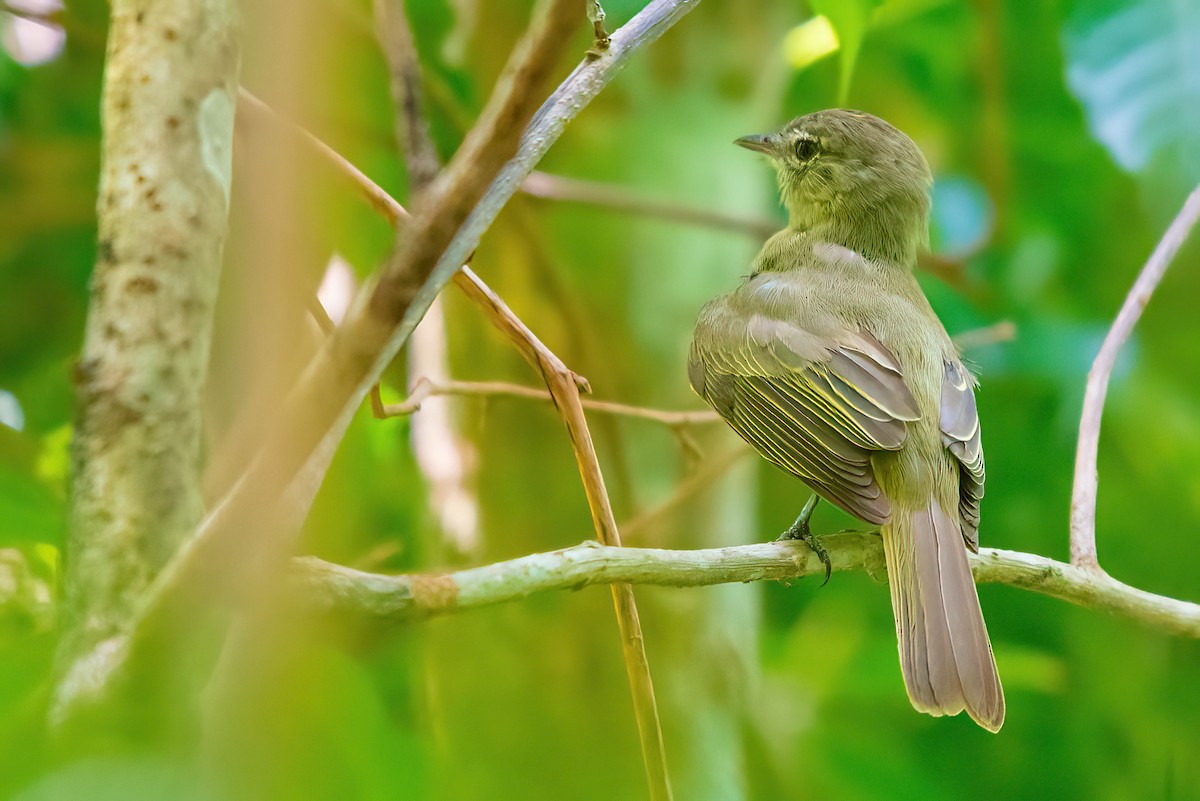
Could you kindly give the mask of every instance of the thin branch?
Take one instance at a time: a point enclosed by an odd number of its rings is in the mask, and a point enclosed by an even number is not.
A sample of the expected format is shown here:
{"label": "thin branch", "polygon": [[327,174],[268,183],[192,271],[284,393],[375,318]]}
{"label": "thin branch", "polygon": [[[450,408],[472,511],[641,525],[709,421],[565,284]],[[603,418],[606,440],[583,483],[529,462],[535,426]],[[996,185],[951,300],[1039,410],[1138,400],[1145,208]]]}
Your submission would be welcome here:
{"label": "thin branch", "polygon": [[391,73],[391,89],[396,118],[395,129],[405,160],[405,165],[413,195],[425,189],[436,177],[440,169],[440,160],[430,135],[423,107],[421,71],[417,52],[406,16],[404,0],[375,0],[374,5],[378,37]]}
{"label": "thin branch", "polygon": [[[596,410],[614,414],[624,412],[650,416],[654,413],[621,404],[583,401],[578,393],[590,390],[585,379],[572,372],[511,310],[497,294],[465,265],[453,277],[454,282],[517,347],[522,354],[543,377],[550,390],[544,393],[529,389],[535,396],[554,401],[568,429],[598,536],[608,544],[619,545],[620,540],[602,474],[582,409],[589,404]],[[623,653],[634,696],[634,707],[652,798],[669,799],[671,794],[658,714],[645,654],[640,624],[632,591],[625,587],[613,585],[614,602],[622,635]],[[345,159],[303,129],[296,129],[396,225],[412,221],[409,212]],[[673,427],[686,447],[688,443],[682,431],[683,423],[671,418],[671,413],[659,412],[657,418]],[[394,416],[397,407],[387,407],[373,394],[373,411],[377,417]],[[427,387],[417,402],[437,394],[431,390],[436,384],[429,380],[419,386]],[[706,418],[708,413],[696,412]]]}
{"label": "thin branch", "polygon": [[475,249],[481,236],[536,164],[576,116],[619,72],[638,49],[654,41],[699,4],[699,0],[653,0],[624,26],[612,34],[610,48],[600,57],[587,57],[534,116],[517,155],[506,164],[441,256],[429,279],[413,299],[412,306],[389,343],[388,351],[394,355],[425,308]]}
{"label": "thin branch", "polygon": [[995,344],[1010,342],[1016,339],[1017,333],[1017,327],[1013,322],[1005,320],[989,326],[965,331],[955,335],[952,339],[958,348],[962,351],[968,351]]}
{"label": "thin branch", "polygon": [[698,492],[714,483],[739,462],[753,454],[749,447],[732,448],[721,455],[706,460],[701,467],[693,472],[675,486],[671,495],[660,504],[637,515],[622,526],[626,539],[634,538],[644,530],[658,523]]}
{"label": "thin branch", "polygon": [[558,176],[535,170],[521,183],[521,190],[524,194],[543,199],[584,204],[639,215],[644,215],[697,226],[729,230],[762,239],[771,236],[781,228],[781,224],[766,218],[753,218],[642,196],[624,187],[597,182]]}
{"label": "thin branch", "polygon": [[[822,563],[808,547],[796,541],[772,542],[703,550],[670,550],[626,547],[615,548],[588,541],[574,547],[447,574],[386,575],[367,573],[306,557],[294,560],[292,579],[300,588],[299,601],[322,611],[349,614],[383,623],[398,623],[519,600],[549,590],[574,590],[590,585],[616,582],[684,587],[767,580],[788,581],[825,572]],[[1200,638],[1200,605],[1150,593],[1126,585],[1100,572],[1021,552],[985,548],[970,557],[977,582],[1007,584],[1131,620],[1173,635]],[[846,532],[821,538],[836,571],[864,571],[881,578],[887,573],[880,538],[872,533]]]}
{"label": "thin branch", "polygon": [[[488,315],[541,374],[567,428],[598,538],[605,546],[620,547],[621,539],[583,407],[580,390],[587,388],[586,381],[574,373],[511,312],[503,301],[464,266],[454,281],[470,298],[487,311]],[[655,801],[668,801],[672,796],[659,716],[644,645],[644,640],[632,587],[623,583],[612,583],[612,592],[621,638],[624,661],[633,696],[633,704],[651,797]]]}
{"label": "thin branch", "polygon": [[[612,49],[605,55],[591,54],[535,117],[516,157],[509,162],[462,227],[457,212],[465,213],[474,201],[470,189],[477,175],[486,175],[492,159],[504,146],[505,137],[520,129],[515,108],[504,108],[516,85],[534,83],[528,76],[502,83],[496,93],[505,101],[485,110],[484,117],[467,137],[450,166],[433,184],[410,227],[409,239],[384,269],[366,304],[356,307],[310,367],[310,371],[284,411],[281,432],[290,432],[289,439],[270,447],[245,480],[250,488],[263,483],[269,490],[271,477],[290,474],[305,457],[308,437],[332,417],[338,421],[359,403],[369,384],[397,352],[448,277],[500,319],[507,308],[465,269],[459,270],[487,226],[515,190],[515,186],[579,110],[605,85],[638,45],[654,39],[699,0],[657,0],[614,36]],[[526,355],[538,363],[570,432],[597,530],[603,541],[619,545],[619,537],[578,394],[577,378],[547,350],[541,354],[535,336],[522,326],[506,330]],[[614,586],[613,590],[644,757],[653,799],[671,799],[665,757],[634,598],[629,586]],[[235,513],[223,506],[216,519],[252,516],[245,493],[234,493],[228,504],[242,503]],[[544,50],[547,25],[533,24],[533,29]],[[318,384],[329,375],[337,378],[337,387]],[[208,531],[230,528],[217,522]],[[384,203],[399,218],[404,213]],[[348,397],[341,393],[353,385]],[[563,5],[551,6],[556,14]]]}
{"label": "thin branch", "polygon": [[162,638],[191,636],[172,625],[174,613],[190,592],[203,588],[210,594],[237,595],[287,554],[300,522],[279,504],[296,477],[305,474],[306,465],[323,454],[327,438],[339,437],[372,385],[406,339],[428,305],[427,299],[415,304],[411,301],[451,242],[460,241],[463,222],[504,163],[514,153],[536,103],[537,89],[555,66],[577,22],[575,5],[569,0],[552,0],[539,5],[529,29],[519,42],[477,125],[467,136],[454,161],[431,188],[410,237],[321,348],[267,430],[261,452],[155,579],[128,631],[128,636],[110,648],[111,659],[89,676],[92,688],[101,693],[117,678],[158,657],[154,644]]}
{"label": "thin branch", "polygon": [[[469,445],[454,427],[453,407],[443,399],[427,405],[426,413],[411,422],[410,435],[415,459],[429,489],[428,506],[437,521],[442,540],[450,542],[458,553],[471,553],[479,547],[478,502],[472,487],[474,474]],[[374,0],[377,34],[391,73],[391,88],[395,110],[395,130],[409,180],[410,198],[419,205],[422,192],[433,182],[442,166],[429,132],[424,110],[421,67],[402,0]],[[407,368],[411,380],[418,376],[431,376],[449,378],[446,320],[442,297],[435,298],[409,341]],[[372,410],[377,418],[385,417],[379,383],[371,389]]]}
{"label": "thin branch", "polygon": [[66,26],[65,20],[66,12],[62,9],[43,11],[34,11],[15,6],[7,2],[0,2],[0,13],[5,13],[24,20],[49,28],[57,30],[64,30]]}
{"label": "thin branch", "polygon": [[[409,397],[400,403],[384,405],[384,414],[389,417],[410,415],[418,411],[425,400],[432,397],[448,396],[499,397],[505,396],[545,401],[553,401],[552,395],[548,391],[506,382],[435,381],[422,376],[414,385]],[[659,423],[671,428],[709,424],[721,420],[717,413],[709,410],[664,410],[582,397],[581,402],[585,410],[603,414],[641,419]]]}
{"label": "thin branch", "polygon": [[1071,565],[1099,571],[1095,539],[1096,510],[1098,479],[1097,463],[1101,419],[1109,381],[1121,347],[1128,338],[1168,267],[1200,216],[1200,185],[1189,196],[1136,279],[1104,341],[1088,375],[1079,432],[1070,517],[1070,553]]}
{"label": "thin branch", "polygon": [[373,208],[394,224],[400,220],[408,217],[408,213],[398,202],[354,165],[320,139],[299,125],[277,113],[272,107],[243,87],[238,88],[239,111],[248,112],[285,130],[313,149],[356,186]]}
{"label": "thin branch", "polygon": [[611,42],[611,38],[603,25],[606,15],[599,0],[586,0],[587,6],[587,18],[593,25],[594,40],[592,50],[596,52],[596,57],[602,56],[602,51],[607,50]]}

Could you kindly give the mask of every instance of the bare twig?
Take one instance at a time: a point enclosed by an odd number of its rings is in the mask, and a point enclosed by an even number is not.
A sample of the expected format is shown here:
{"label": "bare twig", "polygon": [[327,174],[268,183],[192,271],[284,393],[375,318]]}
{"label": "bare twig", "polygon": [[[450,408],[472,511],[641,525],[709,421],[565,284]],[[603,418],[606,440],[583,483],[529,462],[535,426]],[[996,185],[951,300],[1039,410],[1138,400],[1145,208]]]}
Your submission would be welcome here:
{"label": "bare twig", "polygon": [[[673,428],[686,445],[682,429],[686,422],[672,413],[638,409],[620,404],[581,400],[579,390],[589,391],[586,380],[570,371],[477,275],[464,265],[454,276],[454,282],[516,346],[545,379],[549,390],[544,393],[514,385],[520,395],[553,399],[568,428],[599,537],[608,544],[619,545],[619,537],[601,471],[582,410],[588,406],[597,411],[656,419]],[[614,585],[613,592],[627,669],[634,694],[634,707],[653,799],[671,797],[660,726],[635,603],[630,589]],[[396,225],[412,220],[407,210],[337,153],[303,130],[297,130]],[[414,387],[414,393],[421,393],[409,410],[404,404],[387,407],[373,394],[373,411],[378,418],[411,413],[426,398],[445,393],[433,391],[439,384],[427,379]],[[571,382],[573,398],[564,397],[563,383]],[[695,412],[699,420],[714,416],[707,412]],[[573,411],[578,405],[580,412],[577,419]]]}
{"label": "bare twig", "polygon": [[1102,345],[1088,376],[1080,424],[1071,507],[1070,530],[1070,559],[1073,566],[1099,571],[1095,539],[1096,508],[1098,478],[1097,467],[1099,438],[1102,414],[1109,381],[1121,347],[1128,338],[1169,265],[1200,216],[1200,187],[1196,187],[1189,196],[1136,279]]}
{"label": "bare twig", "polygon": [[425,189],[436,177],[441,165],[436,148],[430,136],[423,106],[421,71],[417,53],[405,13],[404,0],[374,0],[378,37],[391,73],[391,88],[396,118],[395,128],[405,159],[405,165],[411,187],[414,195]]}
{"label": "bare twig", "polygon": [[597,57],[602,54],[602,51],[607,50],[611,43],[611,39],[603,24],[606,17],[604,10],[599,0],[586,0],[587,6],[587,18],[592,22],[594,35],[593,49],[596,53]]}
{"label": "bare twig", "polygon": [[645,215],[692,225],[729,230],[759,238],[769,237],[781,228],[781,224],[765,218],[751,218],[642,196],[624,187],[558,176],[535,170],[521,184],[521,192],[534,197],[558,201],[580,203],[638,215]]}
{"label": "bare twig", "polygon": [[[574,373],[513,314],[499,297],[481,282],[468,267],[455,276],[455,283],[473,300],[487,311],[490,317],[541,374],[567,428],[598,538],[605,546],[621,546],[620,535],[585,416],[580,391],[587,383]],[[627,673],[633,693],[633,703],[652,800],[663,801],[672,797],[659,717],[636,604],[631,585],[614,582],[612,589]]]}
{"label": "bare twig", "polygon": [[46,27],[59,30],[65,29],[66,12],[62,9],[42,11],[34,11],[19,7],[7,2],[0,2],[0,12]]}
{"label": "bare twig", "polygon": [[374,209],[394,223],[407,216],[407,212],[384,190],[376,184],[355,166],[317,137],[302,127],[276,113],[272,108],[245,88],[241,86],[238,91],[239,110],[249,112],[286,130],[310,147],[335,167],[337,171],[354,183]]}
{"label": "bare twig", "polygon": [[[473,475],[469,444],[455,431],[452,406],[444,398],[427,405],[425,414],[413,420],[409,431],[415,458],[429,488],[428,504],[443,537],[460,553],[468,553],[479,547],[478,503],[471,488]],[[422,78],[418,55],[404,9],[404,0],[374,0],[379,40],[390,68],[396,132],[409,180],[411,199],[419,205],[421,193],[431,184],[442,167],[423,112]],[[420,375],[448,379],[447,332],[442,297],[436,298],[411,336],[407,364],[410,380]],[[378,383],[371,390],[372,409],[377,418],[385,416]]]}
{"label": "bare twig", "polygon": [[342,432],[373,383],[398,350],[428,305],[428,298],[414,304],[413,298],[441,256],[454,249],[465,217],[516,147],[536,103],[537,89],[551,71],[577,22],[575,5],[568,0],[554,0],[542,5],[514,53],[479,121],[448,168],[431,187],[411,235],[364,298],[359,300],[320,350],[266,432],[264,446],[257,457],[156,578],[125,637],[108,651],[113,656],[89,676],[93,691],[103,692],[115,679],[155,656],[152,646],[160,637],[189,637],[170,624],[188,589],[206,588],[209,593],[229,594],[247,586],[251,576],[260,575],[265,563],[282,558],[299,524],[279,503],[296,477],[324,450],[323,443]]}
{"label": "bare twig", "polygon": [[954,342],[960,350],[967,351],[991,345],[1013,341],[1017,335],[1017,327],[1013,322],[1005,320],[986,327],[961,332],[953,337]]}
{"label": "bare twig", "polygon": [[723,476],[735,465],[752,454],[750,447],[738,447],[705,461],[701,467],[675,486],[671,495],[662,503],[639,514],[622,525],[626,540],[638,537],[642,532],[661,521],[694,495],[714,483]]}
{"label": "bare twig", "polygon": [[[308,557],[294,560],[292,579],[300,586],[299,601],[322,611],[343,613],[390,624],[519,600],[539,592],[615,582],[684,587],[767,580],[786,581],[825,573],[821,562],[808,547],[796,541],[780,541],[702,550],[669,550],[626,547],[615,548],[588,541],[574,547],[447,574],[386,575],[367,573]],[[970,557],[977,582],[1008,584],[1134,621],[1173,635],[1200,639],[1200,605],[1132,588],[1100,572],[1027,553],[985,548]],[[836,571],[862,570],[881,577],[886,571],[880,538],[872,533],[846,532],[821,538]]]}
{"label": "bare twig", "polygon": [[[419,410],[426,398],[442,396],[465,396],[488,397],[505,396],[547,401],[552,401],[552,396],[548,391],[506,382],[435,381],[422,376],[414,385],[409,397],[402,402],[384,406],[386,416],[399,416],[410,415]],[[709,410],[664,410],[582,397],[581,402],[585,410],[605,414],[648,420],[670,427],[701,425],[716,422],[721,419],[717,413]]]}
{"label": "bare twig", "polygon": [[535,115],[518,153],[502,170],[441,257],[430,278],[413,300],[413,309],[396,332],[391,346],[398,347],[425,306],[449,280],[477,245],[479,238],[528,174],[569,123],[615,76],[639,48],[654,41],[686,14],[698,5],[699,0],[652,0],[628,23],[612,34],[610,48],[599,58],[586,58]]}
{"label": "bare twig", "polygon": [[[579,388],[587,383],[567,369],[508,308],[503,302],[465,266],[452,277],[457,286],[481,306],[491,319],[514,343],[543,376],[566,424],[575,451],[598,536],[606,543],[620,545],[619,535],[580,399]],[[634,707],[652,799],[669,799],[671,795],[661,731],[634,598],[630,587],[614,585],[613,596],[622,635],[623,654],[634,697]],[[342,158],[306,133],[306,138],[331,160],[395,223],[408,218],[407,211]],[[401,273],[388,270],[376,288],[368,311],[377,316],[395,314],[397,310],[380,306],[381,298],[391,295],[403,298],[406,291]],[[423,218],[421,209],[413,228],[419,231]],[[668,4],[661,3],[663,13],[669,11]]]}

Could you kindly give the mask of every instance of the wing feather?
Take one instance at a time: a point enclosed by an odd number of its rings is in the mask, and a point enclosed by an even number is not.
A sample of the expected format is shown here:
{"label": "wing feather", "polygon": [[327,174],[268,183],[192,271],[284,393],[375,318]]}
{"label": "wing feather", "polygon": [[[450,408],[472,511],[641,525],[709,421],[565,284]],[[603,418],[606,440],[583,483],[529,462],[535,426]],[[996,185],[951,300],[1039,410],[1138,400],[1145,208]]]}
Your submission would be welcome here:
{"label": "wing feather", "polygon": [[715,323],[707,335],[699,328],[691,353],[689,376],[693,387],[731,424],[732,428],[768,460],[806,481],[814,490],[848,512],[872,523],[884,523],[890,513],[890,503],[875,479],[870,457],[876,452],[900,449],[907,436],[907,424],[920,418],[896,357],[868,331],[847,331],[833,347],[821,348],[817,337],[793,323],[757,313],[742,316],[730,313]]}
{"label": "wing feather", "polygon": [[980,503],[984,494],[985,468],[981,439],[981,431],[974,392],[974,379],[961,363],[956,360],[945,363],[939,421],[944,445],[960,465],[960,501],[959,508],[964,540],[972,551],[978,551],[978,528],[980,520]]}

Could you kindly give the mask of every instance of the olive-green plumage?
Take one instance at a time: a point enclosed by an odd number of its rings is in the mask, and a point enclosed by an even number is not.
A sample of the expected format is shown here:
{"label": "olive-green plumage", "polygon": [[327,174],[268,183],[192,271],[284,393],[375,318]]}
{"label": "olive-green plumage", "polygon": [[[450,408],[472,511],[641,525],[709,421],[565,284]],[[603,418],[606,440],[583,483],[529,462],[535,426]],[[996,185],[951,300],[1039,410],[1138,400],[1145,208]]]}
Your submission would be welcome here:
{"label": "olive-green plumage", "polygon": [[909,137],[870,114],[838,109],[801,116],[776,133],[742,138],[736,143],[769,156],[777,171],[790,225],[767,241],[740,287],[704,306],[697,325],[689,361],[691,385],[736,431],[770,461],[802,479],[821,496],[859,518],[881,526],[903,675],[910,699],[918,710],[936,715],[966,712],[983,727],[996,732],[1005,718],[1003,695],[967,558],[967,548],[976,549],[984,467],[972,377],[913,276],[918,250],[926,244],[931,176],[924,157]]}

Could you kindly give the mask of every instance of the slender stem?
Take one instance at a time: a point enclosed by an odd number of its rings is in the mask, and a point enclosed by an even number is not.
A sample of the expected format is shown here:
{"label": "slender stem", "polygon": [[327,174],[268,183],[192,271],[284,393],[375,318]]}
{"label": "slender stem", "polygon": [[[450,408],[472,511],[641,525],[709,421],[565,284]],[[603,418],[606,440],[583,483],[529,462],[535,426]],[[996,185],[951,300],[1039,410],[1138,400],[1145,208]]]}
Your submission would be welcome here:
{"label": "slender stem", "polygon": [[967,351],[991,345],[1013,341],[1017,335],[1017,327],[1013,322],[1005,320],[986,327],[964,331],[954,336],[953,341],[961,351]]}
{"label": "slender stem", "polygon": [[[601,470],[584,414],[580,388],[587,390],[586,380],[570,371],[560,359],[536,337],[499,297],[465,265],[452,276],[455,284],[478,305],[499,329],[507,335],[546,381],[549,395],[562,415],[574,449],[598,537],[607,544],[620,546],[620,538]],[[621,637],[623,654],[633,694],[633,704],[652,799],[666,800],[672,797],[659,717],[635,600],[630,587],[615,584],[612,591]],[[299,130],[303,137],[355,184],[377,208],[384,212],[394,224],[411,220],[408,211],[338,154],[307,132]],[[599,407],[610,413],[625,409],[624,405],[598,403]],[[422,133],[413,130],[412,122],[401,123],[408,137],[420,137]],[[376,287],[374,300],[398,291]],[[419,150],[428,156],[428,146],[416,145]],[[402,102],[407,111],[412,103]]]}
{"label": "slender stem", "polygon": [[[384,405],[385,416],[404,416],[412,414],[419,410],[426,398],[442,396],[510,397],[547,401],[554,399],[548,391],[506,382],[435,381],[422,377],[415,384],[408,398],[401,403]],[[669,427],[699,425],[717,422],[721,419],[717,413],[709,410],[681,411],[664,410],[586,398],[580,400],[584,409],[603,414],[636,418],[660,423]]]}
{"label": "slender stem", "polygon": [[[472,553],[479,545],[478,502],[473,489],[474,472],[468,446],[456,428],[453,407],[443,399],[427,405],[425,414],[413,420],[409,431],[415,459],[429,489],[427,502],[443,541],[451,543],[458,553]],[[405,11],[405,0],[374,0],[377,34],[391,73],[391,87],[395,112],[395,130],[408,177],[410,196],[418,204],[422,193],[436,178],[442,166],[425,118],[419,57]],[[413,330],[408,349],[407,368],[410,380],[419,376],[435,376],[443,380],[450,375],[445,308],[441,296],[431,304],[420,324]],[[376,382],[371,391],[372,410],[378,418],[386,416],[380,395],[380,385]]]}
{"label": "slender stem", "polygon": [[[608,544],[619,545],[620,541],[610,502],[583,411],[584,403],[579,395],[580,389],[588,390],[586,380],[572,372],[509,308],[506,303],[467,267],[463,266],[453,277],[455,283],[515,345],[544,378],[549,389],[543,396],[554,401],[567,426],[599,537]],[[636,604],[631,590],[625,586],[613,585],[614,604],[622,637],[623,652],[634,698],[634,707],[652,799],[670,799],[671,793],[657,707],[647,663]],[[395,225],[411,221],[408,211],[350,163],[318,139],[302,129],[296,130],[361,191]],[[428,380],[414,389],[421,395],[409,400],[411,411],[380,406],[374,410],[377,417],[411,413],[421,401],[436,394],[432,389],[438,385]],[[593,402],[593,408],[613,414],[638,410],[620,404]],[[518,388],[541,396],[537,391]],[[641,416],[648,417],[653,413],[642,412]],[[677,429],[683,423],[671,422]]]}
{"label": "slender stem", "polygon": [[457,241],[464,219],[517,146],[537,103],[538,89],[559,61],[571,31],[579,22],[571,0],[545,0],[516,48],[481,117],[446,172],[431,186],[420,214],[402,248],[323,345],[273,419],[265,422],[264,446],[224,496],[157,575],[121,641],[107,651],[113,657],[89,673],[89,691],[103,694],[119,678],[160,657],[163,641],[186,639],[196,634],[173,625],[185,599],[202,590],[214,595],[237,596],[288,553],[301,520],[289,512],[300,504],[284,503],[297,476],[308,477],[306,466],[322,460],[331,441],[339,439],[370,388],[403,343],[428,304],[413,306],[409,301],[452,241]]}
{"label": "slender stem", "polygon": [[[589,541],[573,547],[446,574],[387,575],[368,573],[306,557],[294,560],[292,578],[299,586],[298,601],[320,611],[342,613],[383,623],[397,623],[520,600],[536,593],[616,582],[684,587],[769,580],[788,581],[825,572],[813,550],[798,541],[779,541],[703,550],[670,550],[628,547],[616,548]],[[1125,585],[1103,573],[1027,553],[985,548],[970,557],[977,582],[1003,584],[1040,593],[1087,608],[1124,617],[1172,635],[1200,638],[1200,605],[1150,593]],[[872,533],[845,532],[821,538],[835,571],[863,571],[882,577],[886,571],[881,540]]]}
{"label": "slender stem", "polygon": [[1082,413],[1076,459],[1070,521],[1070,559],[1073,566],[1098,570],[1095,534],[1098,481],[1097,463],[1101,419],[1109,381],[1121,347],[1128,338],[1168,267],[1200,216],[1200,185],[1188,197],[1143,268],[1126,298],[1096,357],[1088,376]]}
{"label": "slender stem", "polygon": [[238,100],[240,109],[283,128],[312,148],[353,184],[375,209],[394,224],[400,220],[408,218],[409,214],[395,199],[350,162],[309,131],[280,115],[268,105],[244,87],[238,89]]}
{"label": "slender stem", "polygon": [[425,189],[436,177],[441,168],[440,160],[430,135],[424,111],[421,70],[417,52],[406,16],[404,0],[374,0],[377,34],[391,73],[391,89],[395,112],[395,130],[405,161],[405,166],[413,196]]}
{"label": "slender stem", "polygon": [[549,200],[580,203],[642,216],[650,216],[697,226],[730,230],[757,238],[769,237],[780,229],[780,223],[764,218],[751,218],[642,196],[625,187],[553,175],[535,170],[521,183],[521,192],[531,196]]}
{"label": "slender stem", "polygon": [[[599,541],[607,546],[620,547],[621,539],[582,403],[581,390],[587,388],[586,381],[574,373],[525,326],[498,296],[479,280],[467,266],[454,276],[455,284],[484,310],[501,331],[507,335],[526,358],[541,374],[567,429]],[[655,801],[668,801],[672,796],[660,721],[637,608],[632,586],[614,582],[611,586],[626,669],[633,696],[633,705],[651,798]]]}

